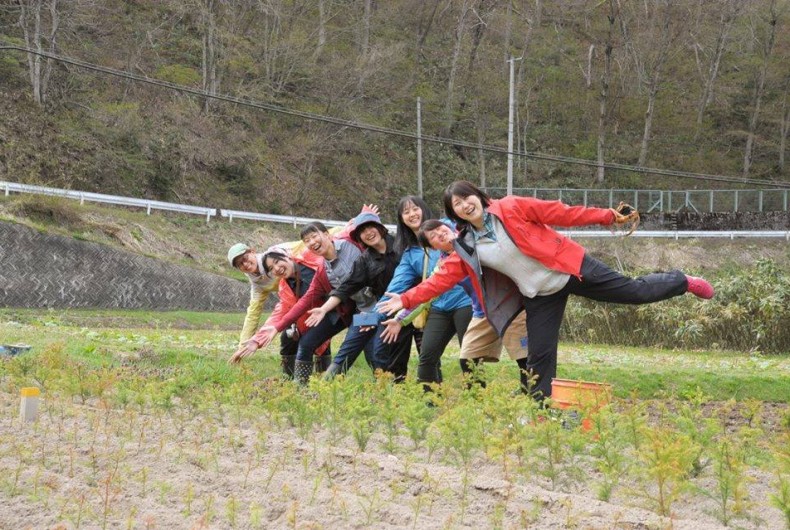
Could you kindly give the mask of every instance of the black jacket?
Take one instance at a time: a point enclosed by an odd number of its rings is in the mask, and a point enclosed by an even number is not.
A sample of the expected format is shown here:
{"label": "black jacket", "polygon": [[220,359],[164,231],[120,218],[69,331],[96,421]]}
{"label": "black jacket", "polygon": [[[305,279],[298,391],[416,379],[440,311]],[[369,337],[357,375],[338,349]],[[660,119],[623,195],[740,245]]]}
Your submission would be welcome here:
{"label": "black jacket", "polygon": [[394,239],[388,233],[385,238],[387,247],[384,255],[369,247],[358,257],[354,264],[351,272],[342,285],[332,291],[329,296],[336,296],[345,302],[355,293],[360,290],[369,287],[375,297],[379,298],[383,295],[393,276],[402,255],[394,250]]}

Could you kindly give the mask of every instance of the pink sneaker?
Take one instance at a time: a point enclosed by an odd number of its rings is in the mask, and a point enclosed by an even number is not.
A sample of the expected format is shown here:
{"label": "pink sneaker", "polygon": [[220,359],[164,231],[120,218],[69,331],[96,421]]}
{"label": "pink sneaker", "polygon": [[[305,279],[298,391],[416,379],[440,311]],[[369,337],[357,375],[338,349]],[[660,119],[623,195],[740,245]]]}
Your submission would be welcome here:
{"label": "pink sneaker", "polygon": [[715,293],[713,286],[705,280],[701,278],[686,275],[688,286],[687,291],[702,299],[712,299]]}

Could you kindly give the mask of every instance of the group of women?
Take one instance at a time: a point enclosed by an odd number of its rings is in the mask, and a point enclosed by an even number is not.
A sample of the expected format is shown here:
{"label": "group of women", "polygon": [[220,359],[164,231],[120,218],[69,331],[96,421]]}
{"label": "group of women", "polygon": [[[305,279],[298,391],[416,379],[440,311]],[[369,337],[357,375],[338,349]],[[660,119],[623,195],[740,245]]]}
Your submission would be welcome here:
{"label": "group of women", "polygon": [[[405,378],[413,340],[418,354],[417,378],[427,389],[442,382],[441,356],[454,335],[461,345],[460,360],[462,372],[474,374],[470,380],[484,385],[474,366],[480,362],[498,360],[503,343],[519,368],[522,389],[540,400],[551,395],[551,380],[556,374],[559,330],[570,293],[599,301],[629,304],[651,303],[689,292],[701,298],[711,298],[715,292],[709,282],[674,271],[628,279],[588,254],[581,246],[549,227],[625,224],[631,220],[614,209],[564,205],[560,202],[510,196],[496,201],[470,182],[457,181],[446,188],[443,199],[445,219],[437,220],[429,206],[418,196],[403,197],[397,205],[397,231],[393,237],[382,223],[376,207],[366,206],[345,230],[333,235],[319,222],[310,223],[301,231],[302,250],[274,247],[261,254],[239,243],[227,254],[231,264],[249,275],[252,285],[257,277],[267,277],[278,283],[280,302],[256,335],[243,339],[230,361],[239,362],[280,335],[283,373],[304,385],[316,368],[330,378],[347,370],[363,350],[370,368],[392,373],[396,382]],[[345,329],[345,339],[331,362],[330,339]]]}

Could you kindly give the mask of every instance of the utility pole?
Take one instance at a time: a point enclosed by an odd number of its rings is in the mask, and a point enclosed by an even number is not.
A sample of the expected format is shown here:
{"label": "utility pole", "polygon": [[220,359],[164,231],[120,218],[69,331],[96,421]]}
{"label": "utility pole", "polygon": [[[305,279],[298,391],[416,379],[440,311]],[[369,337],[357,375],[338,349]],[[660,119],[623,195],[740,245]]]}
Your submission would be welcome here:
{"label": "utility pole", "polygon": [[417,99],[417,160],[418,190],[417,194],[421,199],[423,196],[423,185],[422,162],[422,149],[421,126],[421,99],[419,96]]}
{"label": "utility pole", "polygon": [[513,151],[514,129],[515,99],[514,74],[514,66],[515,62],[520,60],[524,57],[514,58],[511,54],[511,58],[506,61],[510,64],[509,95],[509,108],[508,131],[508,151],[507,174],[507,195],[512,195],[513,187]]}

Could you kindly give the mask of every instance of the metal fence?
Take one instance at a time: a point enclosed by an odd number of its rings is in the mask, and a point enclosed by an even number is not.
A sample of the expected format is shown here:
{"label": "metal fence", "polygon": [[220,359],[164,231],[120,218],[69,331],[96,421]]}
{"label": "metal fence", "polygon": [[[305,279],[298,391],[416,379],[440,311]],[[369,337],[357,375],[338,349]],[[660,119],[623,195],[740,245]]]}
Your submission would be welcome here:
{"label": "metal fence", "polygon": [[4,191],[6,197],[12,192],[48,195],[79,200],[81,205],[86,201],[135,207],[145,208],[148,215],[154,210],[162,210],[206,216],[207,223],[212,216],[216,215],[216,208],[194,206],[151,200],[141,199],[78,191],[60,189],[0,181],[0,188]]}
{"label": "metal fence", "polygon": [[[593,206],[614,206],[620,201],[628,202],[643,212],[691,210],[697,212],[712,211],[700,207],[704,205],[711,209],[715,199],[716,204],[730,204],[734,210],[714,210],[719,211],[788,211],[788,190],[753,190],[705,191],[619,190],[520,188],[515,190],[519,195],[528,195],[544,199],[558,199],[570,204],[581,204]],[[6,197],[12,192],[50,195],[78,200],[81,204],[85,201],[144,208],[149,216],[152,210],[164,210],[205,216],[208,223],[213,216],[221,216],[231,222],[235,219],[241,219],[290,224],[294,227],[318,220],[327,226],[344,226],[348,221],[322,220],[309,217],[289,216],[185,205],[166,202],[36,186],[0,181],[0,190],[4,190]],[[647,231],[641,230],[634,233],[635,237],[684,238],[715,237],[720,238],[780,238],[790,241],[790,231]],[[587,229],[561,232],[571,237],[611,237],[620,235],[612,231]],[[505,188],[486,188],[494,197],[501,196],[497,191]],[[731,203],[726,203],[727,196],[719,197],[721,193],[731,193]],[[395,231],[395,225],[384,225],[390,230]],[[743,206],[755,206],[747,210]],[[707,196],[708,202],[702,202]]]}
{"label": "metal fence", "polygon": [[[790,196],[790,189],[744,190],[691,190],[679,191],[657,190],[601,189],[533,188],[514,188],[514,195],[529,196],[549,200],[560,200],[568,204],[579,204],[587,206],[614,207],[621,201],[627,202],[644,213],[690,211],[698,213],[727,212],[755,212],[788,211],[788,200]],[[493,197],[503,197],[507,188],[490,187],[485,190]]]}

